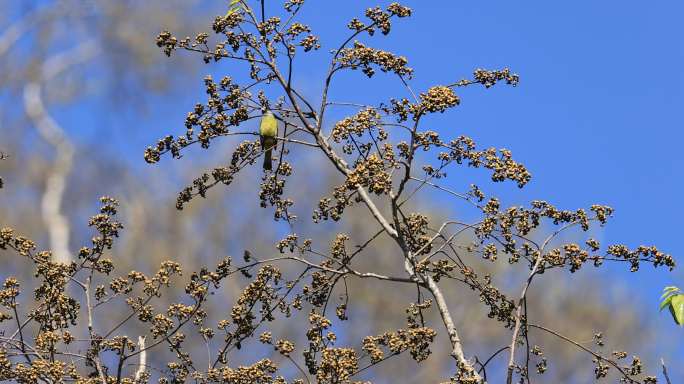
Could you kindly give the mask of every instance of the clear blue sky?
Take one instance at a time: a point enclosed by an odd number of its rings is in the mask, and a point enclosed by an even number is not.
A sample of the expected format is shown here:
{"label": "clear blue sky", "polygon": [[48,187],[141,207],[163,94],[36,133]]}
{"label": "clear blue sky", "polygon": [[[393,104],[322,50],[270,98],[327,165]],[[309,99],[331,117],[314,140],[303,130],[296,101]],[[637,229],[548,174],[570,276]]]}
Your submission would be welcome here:
{"label": "clear blue sky", "polygon": [[[543,198],[569,210],[601,202],[615,207],[615,217],[602,235],[605,242],[621,242],[631,246],[654,244],[683,261],[682,224],[684,208],[680,199],[684,194],[684,160],[680,153],[684,136],[684,2],[672,0],[654,1],[581,0],[569,2],[551,1],[413,1],[403,2],[414,9],[414,17],[398,23],[389,38],[376,37],[367,41],[373,46],[389,48],[408,57],[417,74],[412,84],[416,90],[470,76],[474,68],[494,69],[508,66],[522,77],[518,88],[500,87],[486,91],[478,87],[462,91],[462,106],[437,121],[443,128],[470,135],[483,146],[506,147],[532,171],[533,181],[522,191],[509,184],[487,189],[515,203]],[[308,1],[303,14],[322,38],[324,48],[312,56],[314,65],[303,63],[296,83],[313,96],[321,88],[322,62],[345,32],[344,24],[374,2]],[[175,99],[160,97],[150,101],[151,114],[163,113],[162,122],[151,118],[138,127],[132,141],[116,140],[143,166],[141,152],[151,141],[168,133],[181,134],[184,115],[196,102],[204,98],[198,76],[194,93],[189,90]],[[623,276],[650,307],[639,309],[656,314],[658,297],[663,285],[676,284],[684,287],[684,264],[675,273],[653,272]],[[371,82],[338,81],[335,94],[342,100],[360,96],[378,101],[398,94],[401,90],[389,76],[379,76]],[[114,129],[131,120],[131,116],[110,116],[106,123]],[[662,315],[662,326],[675,329],[670,320]],[[92,107],[106,112],[104,103]]]}

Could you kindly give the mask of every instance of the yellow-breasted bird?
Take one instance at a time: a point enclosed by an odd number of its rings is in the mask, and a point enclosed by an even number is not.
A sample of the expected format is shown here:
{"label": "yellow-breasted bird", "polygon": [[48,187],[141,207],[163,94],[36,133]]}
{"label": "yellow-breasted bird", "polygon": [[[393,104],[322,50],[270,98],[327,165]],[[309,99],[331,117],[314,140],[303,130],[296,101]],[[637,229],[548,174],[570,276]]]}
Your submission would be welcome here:
{"label": "yellow-breasted bird", "polygon": [[265,150],[263,166],[263,170],[272,170],[272,148],[274,148],[277,142],[276,138],[278,130],[278,122],[277,120],[271,111],[267,110],[262,117],[259,130],[261,147]]}

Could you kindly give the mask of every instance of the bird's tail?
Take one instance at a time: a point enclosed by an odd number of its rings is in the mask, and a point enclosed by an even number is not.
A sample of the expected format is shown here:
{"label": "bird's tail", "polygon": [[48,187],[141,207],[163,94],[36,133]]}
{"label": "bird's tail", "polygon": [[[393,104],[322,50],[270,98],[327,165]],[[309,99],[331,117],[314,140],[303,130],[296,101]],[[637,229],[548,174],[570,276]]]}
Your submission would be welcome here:
{"label": "bird's tail", "polygon": [[263,168],[265,170],[272,170],[272,150],[270,149],[266,151],[264,155]]}

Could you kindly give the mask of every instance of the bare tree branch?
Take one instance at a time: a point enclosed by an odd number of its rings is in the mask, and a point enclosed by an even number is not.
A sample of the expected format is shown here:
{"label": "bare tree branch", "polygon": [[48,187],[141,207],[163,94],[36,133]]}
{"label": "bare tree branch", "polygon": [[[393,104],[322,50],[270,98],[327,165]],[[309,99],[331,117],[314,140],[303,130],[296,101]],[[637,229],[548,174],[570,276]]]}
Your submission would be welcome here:
{"label": "bare tree branch", "polygon": [[24,15],[9,26],[5,30],[0,36],[0,56],[4,55],[23,35],[29,31],[31,26],[42,16],[43,9],[35,9]]}
{"label": "bare tree branch", "polygon": [[138,347],[141,351],[139,358],[139,363],[138,368],[135,374],[135,380],[137,381],[141,379],[145,371],[147,358],[147,352],[145,348],[145,340],[146,340],[145,336],[138,336]]}
{"label": "bare tree branch", "polygon": [[61,126],[52,118],[44,104],[41,94],[42,88],[50,80],[61,73],[76,65],[89,60],[96,55],[99,49],[93,41],[88,41],[72,49],[57,54],[45,61],[41,69],[40,78],[25,85],[24,90],[24,104],[26,112],[42,138],[56,149],[56,158],[52,169],[47,179],[42,201],[42,215],[49,233],[51,248],[53,252],[53,259],[58,262],[67,263],[71,261],[71,253],[69,249],[69,235],[70,227],[68,221],[61,211],[62,202],[66,185],[66,180],[72,168],[74,149]]}

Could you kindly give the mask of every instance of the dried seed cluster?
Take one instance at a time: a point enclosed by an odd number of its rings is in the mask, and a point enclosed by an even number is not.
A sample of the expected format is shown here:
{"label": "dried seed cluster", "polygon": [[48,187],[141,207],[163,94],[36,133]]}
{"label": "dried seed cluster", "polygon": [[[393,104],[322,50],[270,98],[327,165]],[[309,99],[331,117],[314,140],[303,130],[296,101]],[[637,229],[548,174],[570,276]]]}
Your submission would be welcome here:
{"label": "dried seed cluster", "polygon": [[390,52],[369,47],[360,42],[355,41],[353,47],[340,50],[337,59],[338,68],[346,68],[354,70],[359,69],[370,78],[376,73],[374,66],[377,66],[383,72],[391,72],[399,76],[411,78],[414,70],[408,66],[408,61],[405,57],[396,55]]}

